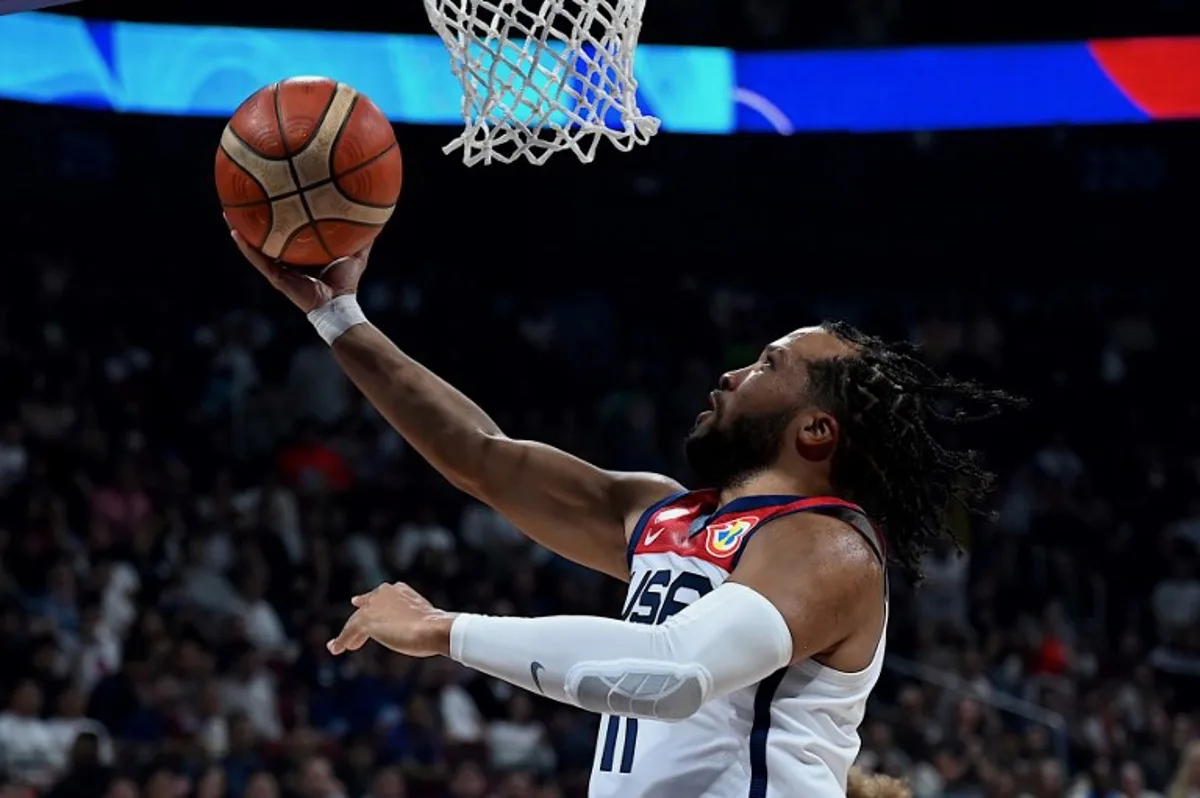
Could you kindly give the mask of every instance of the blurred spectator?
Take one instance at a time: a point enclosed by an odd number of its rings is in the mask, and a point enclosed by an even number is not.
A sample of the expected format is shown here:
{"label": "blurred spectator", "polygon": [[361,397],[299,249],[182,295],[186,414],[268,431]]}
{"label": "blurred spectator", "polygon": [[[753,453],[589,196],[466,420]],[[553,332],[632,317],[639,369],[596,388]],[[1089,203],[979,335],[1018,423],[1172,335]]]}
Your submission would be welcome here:
{"label": "blurred spectator", "polygon": [[50,787],[60,773],[58,769],[67,758],[60,735],[56,734],[49,721],[41,718],[43,696],[39,685],[31,680],[23,680],[14,687],[7,706],[0,714],[0,751],[4,771],[26,784],[36,787]]}
{"label": "blurred spectator", "polygon": [[261,653],[248,646],[239,646],[232,652],[230,669],[222,679],[220,685],[221,703],[225,712],[244,712],[256,736],[268,741],[279,740],[283,735],[283,728],[279,713],[275,678],[268,669]]}
{"label": "blurred spectator", "polygon": [[490,723],[487,736],[491,753],[491,765],[498,770],[525,769],[543,771],[551,769],[554,765],[554,752],[549,743],[547,731],[543,724],[534,718],[532,700],[524,693],[517,693],[510,699],[508,716]]}
{"label": "blurred spectator", "polygon": [[391,560],[394,567],[401,573],[407,572],[422,553],[427,551],[442,554],[453,552],[456,545],[454,537],[446,527],[438,523],[434,509],[426,504],[417,508],[414,519],[400,526],[392,543]]}

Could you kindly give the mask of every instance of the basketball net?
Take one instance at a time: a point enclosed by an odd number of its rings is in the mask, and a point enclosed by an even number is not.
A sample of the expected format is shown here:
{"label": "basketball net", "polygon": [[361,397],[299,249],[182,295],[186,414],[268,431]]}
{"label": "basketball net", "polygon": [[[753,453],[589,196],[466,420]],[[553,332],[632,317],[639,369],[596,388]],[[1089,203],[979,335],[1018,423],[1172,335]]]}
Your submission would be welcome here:
{"label": "basketball net", "polygon": [[429,19],[450,53],[452,71],[461,83],[464,132],[443,149],[448,154],[461,149],[465,165],[513,162],[521,158],[540,166],[556,151],[571,150],[584,163],[592,162],[599,142],[605,138],[623,152],[645,143],[658,131],[659,119],[641,114],[637,104],[634,58],[645,0],[424,0]]}

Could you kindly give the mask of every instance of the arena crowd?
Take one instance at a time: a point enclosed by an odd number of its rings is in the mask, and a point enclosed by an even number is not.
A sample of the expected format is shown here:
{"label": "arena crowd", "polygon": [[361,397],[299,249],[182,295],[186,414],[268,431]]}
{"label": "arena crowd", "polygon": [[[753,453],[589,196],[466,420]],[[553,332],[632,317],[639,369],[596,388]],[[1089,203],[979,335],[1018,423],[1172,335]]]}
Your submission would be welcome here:
{"label": "arena crowd", "polygon": [[[115,320],[112,283],[84,265],[42,256],[29,289],[0,303],[0,562],[0,796],[8,798],[548,798],[584,795],[596,721],[438,659],[413,661],[373,647],[333,660],[322,646],[347,615],[349,596],[383,581],[408,580],[444,607],[504,614],[618,613],[624,586],[536,549],[502,518],[449,489],[359,398],[301,317],[248,276],[230,278],[245,307],[234,309],[189,295],[186,282],[149,279],[125,298],[143,311]],[[924,340],[931,362],[1030,396],[1032,409],[991,429],[982,441],[1001,477],[996,521],[962,518],[965,551],[930,551],[919,590],[894,573],[890,646],[893,656],[863,729],[862,768],[906,778],[918,798],[1196,798],[1200,791],[1200,404],[1165,364],[1187,362],[1183,317],[1162,312],[1166,297],[1089,289],[991,297],[987,306],[954,300],[899,312],[871,296],[844,297],[857,322],[876,333]],[[608,467],[682,472],[677,444],[721,370],[753,357],[765,341],[811,319],[798,301],[680,279],[677,305],[646,314],[635,298],[565,286],[544,296],[466,295],[445,271],[397,271],[380,262],[369,273],[363,303],[378,324],[412,352],[477,398],[512,433],[557,444]]]}

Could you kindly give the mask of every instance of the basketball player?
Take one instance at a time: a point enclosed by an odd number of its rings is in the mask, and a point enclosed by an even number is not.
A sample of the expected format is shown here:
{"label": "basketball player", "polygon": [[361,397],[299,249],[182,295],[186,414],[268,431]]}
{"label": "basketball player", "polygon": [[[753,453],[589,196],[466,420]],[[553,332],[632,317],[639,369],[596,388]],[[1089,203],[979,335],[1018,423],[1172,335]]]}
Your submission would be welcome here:
{"label": "basketball player", "polygon": [[442,655],[546,697],[602,714],[590,792],[593,798],[655,796],[674,798],[813,798],[844,796],[867,698],[882,668],[887,614],[885,563],[889,556],[914,569],[928,544],[951,534],[946,515],[956,506],[975,507],[992,480],[974,455],[934,439],[933,426],[949,412],[955,422],[994,413],[1009,397],[936,376],[910,356],[839,323],[797,330],[767,345],[758,361],[723,375],[686,441],[686,455],[705,489],[690,492],[663,475],[606,471],[544,444],[510,438],[474,403],[401,351],[365,318],[354,297],[369,253],[335,262],[316,279],[294,273],[258,255],[234,234],[241,251],[317,328],[343,369],[399,433],[453,484],[499,511],[533,539],[570,560],[630,583],[622,620],[574,616],[519,618],[458,614],[433,607],[406,584],[386,585],[351,600],[356,610],[328,649],[336,655],[360,648],[369,638],[410,657]]}

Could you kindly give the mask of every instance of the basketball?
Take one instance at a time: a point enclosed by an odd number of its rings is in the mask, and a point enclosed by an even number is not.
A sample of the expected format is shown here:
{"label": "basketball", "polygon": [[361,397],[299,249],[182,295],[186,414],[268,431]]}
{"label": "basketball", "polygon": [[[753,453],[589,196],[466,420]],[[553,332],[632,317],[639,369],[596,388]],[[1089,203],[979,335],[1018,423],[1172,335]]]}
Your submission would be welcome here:
{"label": "basketball", "polygon": [[359,251],[374,239],[391,216],[402,185],[402,158],[391,124],[372,101],[349,86],[327,78],[303,77],[288,79],[263,88],[240,104],[225,128],[216,154],[215,175],[218,194],[228,221],[248,243],[272,258],[293,266],[321,266]]}

